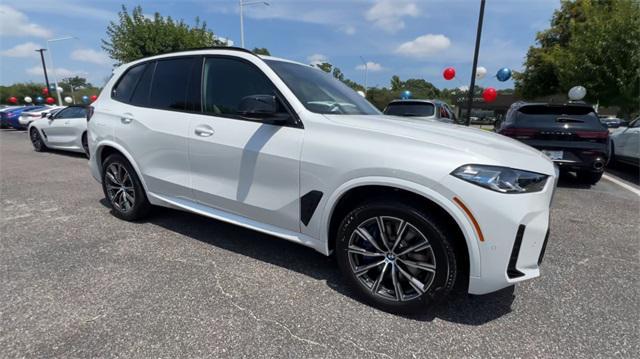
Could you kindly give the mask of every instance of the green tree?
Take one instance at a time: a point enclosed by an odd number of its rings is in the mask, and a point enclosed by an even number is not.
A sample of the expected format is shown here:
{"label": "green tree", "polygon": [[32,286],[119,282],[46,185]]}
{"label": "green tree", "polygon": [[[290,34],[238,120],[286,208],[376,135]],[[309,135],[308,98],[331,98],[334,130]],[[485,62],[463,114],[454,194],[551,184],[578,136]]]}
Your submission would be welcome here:
{"label": "green tree", "polygon": [[637,0],[563,0],[560,9],[554,13],[550,28],[537,34],[537,46],[530,48],[524,64],[525,70],[521,73],[513,74],[516,81],[516,92],[525,98],[532,98],[559,93],[566,93],[572,86],[581,85],[587,89],[587,100],[607,106],[619,106],[625,117],[638,110],[640,93],[640,4]]}
{"label": "green tree", "polygon": [[163,53],[204,47],[219,46],[226,46],[226,42],[218,40],[212,31],[207,28],[206,22],[202,22],[196,17],[194,27],[185,24],[183,20],[175,21],[169,16],[165,18],[156,12],[152,19],[145,17],[140,6],[135,7],[130,14],[123,4],[118,21],[112,21],[107,28],[107,39],[102,39],[102,48],[119,64],[130,62],[138,59]]}
{"label": "green tree", "polygon": [[85,78],[78,76],[62,79],[58,84],[67,92],[71,92],[72,85],[74,91],[85,88],[91,88],[94,86],[85,79]]}
{"label": "green tree", "polygon": [[333,65],[325,62],[325,63],[316,64],[315,66],[322,70],[323,71],[329,73],[331,72]]}
{"label": "green tree", "polygon": [[260,55],[271,56],[271,55],[270,51],[266,48],[259,48],[257,47],[253,49],[252,52],[258,55]]}

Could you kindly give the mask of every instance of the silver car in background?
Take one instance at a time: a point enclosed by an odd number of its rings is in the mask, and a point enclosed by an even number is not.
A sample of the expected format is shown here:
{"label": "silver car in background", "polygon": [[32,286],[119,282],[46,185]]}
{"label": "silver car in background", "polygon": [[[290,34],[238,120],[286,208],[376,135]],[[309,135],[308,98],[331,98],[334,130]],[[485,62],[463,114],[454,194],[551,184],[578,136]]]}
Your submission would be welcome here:
{"label": "silver car in background", "polygon": [[455,114],[449,106],[449,105],[442,101],[438,100],[406,99],[408,100],[395,100],[389,103],[383,111],[385,115],[408,117],[414,117],[418,119],[423,119],[434,120],[446,123],[456,123],[457,121]]}
{"label": "silver car in background", "polygon": [[30,123],[28,129],[29,136],[34,148],[38,152],[43,152],[48,149],[52,149],[83,153],[89,155],[87,143],[87,107],[75,105],[64,108],[53,114],[49,114],[45,118],[41,118]]}

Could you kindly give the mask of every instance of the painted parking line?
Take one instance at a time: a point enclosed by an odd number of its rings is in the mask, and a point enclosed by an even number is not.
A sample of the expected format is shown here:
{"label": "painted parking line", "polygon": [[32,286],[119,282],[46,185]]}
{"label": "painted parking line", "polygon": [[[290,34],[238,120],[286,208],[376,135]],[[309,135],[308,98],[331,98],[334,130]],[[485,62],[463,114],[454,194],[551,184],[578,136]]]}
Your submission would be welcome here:
{"label": "painted parking line", "polygon": [[640,196],[640,190],[634,187],[606,174],[603,174],[602,178],[603,178],[628,190],[639,196]]}

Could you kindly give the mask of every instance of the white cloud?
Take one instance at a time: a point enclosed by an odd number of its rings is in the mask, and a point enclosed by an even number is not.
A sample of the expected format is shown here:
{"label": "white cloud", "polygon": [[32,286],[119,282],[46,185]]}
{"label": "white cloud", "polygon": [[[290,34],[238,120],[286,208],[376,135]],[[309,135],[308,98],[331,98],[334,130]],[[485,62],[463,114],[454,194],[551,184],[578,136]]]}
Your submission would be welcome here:
{"label": "white cloud", "polygon": [[356,33],[356,29],[355,26],[351,25],[345,25],[341,27],[340,26],[340,31],[348,35],[353,35]]}
{"label": "white cloud", "polygon": [[[376,72],[384,70],[384,68],[381,64],[369,61],[369,62],[366,63],[366,67],[367,71]],[[363,64],[359,64],[361,65],[356,66],[356,70],[365,70],[365,65]]]}
{"label": "white cloud", "polygon": [[[55,68],[55,71],[53,71],[49,68],[47,68],[48,76],[55,76],[59,80],[63,78],[71,77],[76,76],[81,76],[85,77],[89,74],[85,71],[79,70],[71,70],[64,68]],[[26,69],[26,73],[30,75],[44,76],[44,74],[42,66],[35,66]]]}
{"label": "white cloud", "polygon": [[316,65],[328,62],[328,57],[324,55],[320,54],[314,54],[307,57],[308,62],[312,65]]}
{"label": "white cloud", "polygon": [[74,60],[86,62],[101,65],[105,65],[111,63],[111,61],[108,57],[104,52],[98,51],[91,49],[77,49],[70,54],[70,58]]}
{"label": "white cloud", "polygon": [[0,52],[0,55],[10,57],[37,57],[40,55],[35,51],[43,47],[35,43],[31,42],[28,42],[21,44],[14,46],[15,47]]}
{"label": "white cloud", "polygon": [[412,2],[407,2],[395,0],[378,0],[370,9],[366,11],[365,16],[367,20],[372,22],[377,26],[388,32],[393,33],[405,28],[406,25],[403,19],[405,17],[417,17],[420,12],[416,4]]}
{"label": "white cloud", "polygon": [[30,23],[26,15],[10,6],[0,5],[0,36],[30,36],[34,37],[47,38],[52,36],[52,32],[34,23]]}
{"label": "white cloud", "polygon": [[46,0],[28,0],[30,1],[15,2],[12,5],[16,8],[29,13],[37,12],[46,14],[51,21],[58,21],[60,17],[72,18],[77,19],[77,18],[103,20],[113,20],[117,19],[117,12],[103,9],[85,4],[90,3],[101,3],[98,1],[67,0],[58,0],[54,1]]}
{"label": "white cloud", "polygon": [[437,53],[450,47],[451,43],[450,39],[441,34],[427,34],[402,44],[395,50],[396,53],[414,57],[426,57]]}

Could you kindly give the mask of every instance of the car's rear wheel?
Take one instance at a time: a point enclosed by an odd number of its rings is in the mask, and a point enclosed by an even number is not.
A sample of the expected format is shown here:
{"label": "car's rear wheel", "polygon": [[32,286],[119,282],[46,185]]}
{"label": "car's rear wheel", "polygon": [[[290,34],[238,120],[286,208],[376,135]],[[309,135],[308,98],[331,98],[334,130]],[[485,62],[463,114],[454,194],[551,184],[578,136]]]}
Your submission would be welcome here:
{"label": "car's rear wheel", "polygon": [[336,255],[339,266],[346,279],[365,301],[383,310],[396,313],[413,313],[425,311],[430,305],[444,298],[452,289],[456,281],[457,269],[455,252],[444,226],[439,225],[435,219],[427,213],[398,201],[379,200],[366,203],[350,212],[343,220],[338,230],[336,241]]}
{"label": "car's rear wheel", "polygon": [[112,209],[112,213],[117,217],[124,220],[131,221],[144,218],[149,213],[151,206],[147,198],[143,187],[135,171],[127,160],[121,154],[111,154],[104,162],[102,168],[102,185],[105,196]]}
{"label": "car's rear wheel", "polygon": [[34,148],[35,152],[43,152],[47,150],[47,148],[43,141],[41,136],[39,132],[36,128],[31,128],[30,133],[30,139]]}
{"label": "car's rear wheel", "polygon": [[577,173],[577,177],[580,182],[591,185],[595,185],[598,181],[599,182],[603,174],[603,172],[583,171],[578,171]]}

